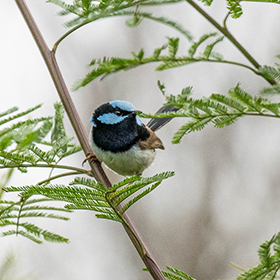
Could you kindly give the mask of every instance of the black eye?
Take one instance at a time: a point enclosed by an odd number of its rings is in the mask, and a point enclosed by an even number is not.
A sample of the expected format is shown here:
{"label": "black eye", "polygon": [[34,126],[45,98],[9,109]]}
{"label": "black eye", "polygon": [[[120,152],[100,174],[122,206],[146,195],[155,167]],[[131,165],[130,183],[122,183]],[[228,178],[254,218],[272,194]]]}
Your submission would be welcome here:
{"label": "black eye", "polygon": [[116,116],[122,116],[122,115],[121,111],[117,110],[115,113]]}

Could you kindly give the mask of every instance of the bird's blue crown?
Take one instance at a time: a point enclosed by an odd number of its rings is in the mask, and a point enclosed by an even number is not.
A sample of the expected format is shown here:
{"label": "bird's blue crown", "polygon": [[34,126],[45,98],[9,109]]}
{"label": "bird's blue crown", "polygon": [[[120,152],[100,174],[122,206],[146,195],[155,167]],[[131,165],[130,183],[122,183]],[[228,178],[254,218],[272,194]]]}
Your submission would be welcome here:
{"label": "bird's blue crown", "polygon": [[[111,111],[113,112],[107,112],[102,114],[97,117],[97,120],[104,124],[108,124],[113,125],[122,122],[128,115],[127,113],[125,114],[117,115],[115,110],[119,109],[124,112],[133,112],[137,110],[136,109],[134,105],[127,101],[119,100],[115,100],[108,103],[107,104],[111,105],[114,110]],[[136,117],[137,124],[141,126],[143,124],[139,117]],[[92,126],[96,126],[96,125],[92,116],[89,121],[94,125]]]}
{"label": "bird's blue crown", "polygon": [[127,101],[121,100],[115,100],[108,103],[114,108],[118,108],[117,107],[122,110],[127,111],[135,111],[136,109],[134,105]]}

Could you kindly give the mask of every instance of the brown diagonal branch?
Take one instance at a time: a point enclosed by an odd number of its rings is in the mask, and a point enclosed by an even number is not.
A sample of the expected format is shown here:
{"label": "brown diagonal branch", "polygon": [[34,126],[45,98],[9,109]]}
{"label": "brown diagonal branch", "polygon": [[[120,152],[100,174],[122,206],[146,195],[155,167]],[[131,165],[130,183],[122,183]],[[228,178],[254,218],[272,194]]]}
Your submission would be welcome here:
{"label": "brown diagonal branch", "polygon": [[[84,152],[85,156],[87,156],[93,153],[88,141],[88,136],[82,123],[65,83],[57,63],[54,52],[50,51],[35,22],[24,0],[15,0],[21,13],[25,20],[46,64],[63,105]],[[153,278],[159,280],[166,280],[160,269],[149,252],[147,247],[139,235],[139,234],[133,223],[126,213],[123,217],[127,223],[123,226],[139,254]],[[106,188],[110,188],[111,184],[99,162],[92,162],[90,164],[92,172],[97,181],[101,182]],[[139,241],[142,246],[139,246]]]}

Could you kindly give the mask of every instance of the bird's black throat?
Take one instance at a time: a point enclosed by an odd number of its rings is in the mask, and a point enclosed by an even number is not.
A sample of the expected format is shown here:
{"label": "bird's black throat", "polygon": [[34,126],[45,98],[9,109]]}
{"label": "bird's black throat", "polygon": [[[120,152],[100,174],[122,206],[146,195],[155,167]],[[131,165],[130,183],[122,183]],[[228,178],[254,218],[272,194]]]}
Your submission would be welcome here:
{"label": "bird's black throat", "polygon": [[124,152],[128,150],[140,140],[146,140],[150,135],[149,131],[143,125],[141,126],[137,124],[136,119],[136,114],[134,113],[129,114],[124,120],[118,123],[114,124],[110,124],[98,123],[97,126],[93,128],[92,133],[94,143],[100,148],[106,151],[110,151],[115,153],[120,152]]}

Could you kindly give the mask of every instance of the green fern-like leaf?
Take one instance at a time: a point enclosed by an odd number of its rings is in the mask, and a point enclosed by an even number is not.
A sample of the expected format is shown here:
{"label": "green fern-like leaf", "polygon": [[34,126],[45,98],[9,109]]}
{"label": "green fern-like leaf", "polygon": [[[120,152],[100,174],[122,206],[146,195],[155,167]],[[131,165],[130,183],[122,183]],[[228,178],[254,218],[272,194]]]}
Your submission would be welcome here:
{"label": "green fern-like leaf", "polygon": [[200,0],[201,2],[208,6],[210,6],[212,4],[213,0]]}
{"label": "green fern-like leaf", "polygon": [[32,163],[36,162],[36,157],[30,155],[26,155],[23,153],[13,152],[9,152],[4,151],[0,152],[0,157],[1,157],[9,161],[9,164],[21,164],[25,162]]}
{"label": "green fern-like leaf", "polygon": [[[2,120],[0,120],[0,125],[2,125],[9,122],[22,117],[40,108],[42,106],[41,104],[27,110]],[[7,111],[1,114],[3,116],[10,114],[16,111],[17,108],[15,106]]]}
{"label": "green fern-like leaf", "polygon": [[163,271],[164,276],[168,279],[173,280],[195,280],[195,279],[188,275],[184,272],[175,268],[168,266],[167,265],[167,269],[173,273],[175,274],[168,273],[170,272]]}
{"label": "green fern-like leaf", "polygon": [[28,148],[33,154],[37,156],[37,158],[36,162],[41,161],[46,162],[48,164],[53,163],[55,161],[53,156],[47,152],[44,151],[37,147],[38,146],[33,145]]}
{"label": "green fern-like leaf", "polygon": [[263,75],[266,75],[278,82],[280,82],[280,69],[278,65],[278,67],[274,67],[263,65],[265,66],[263,66],[259,68],[259,72]]}
{"label": "green fern-like leaf", "polygon": [[240,2],[242,1],[238,0],[227,0],[227,7],[232,18],[236,19],[240,17],[243,13],[242,6],[241,8]]}
{"label": "green fern-like leaf", "polygon": [[[135,203],[153,190],[164,180],[174,175],[174,172],[165,172],[146,178],[138,176],[133,176],[122,181],[114,185],[107,191],[103,185],[87,178],[77,177],[68,186],[62,185],[37,185],[14,187],[15,186],[7,187],[6,190],[12,192],[19,192],[23,200],[23,204],[19,209],[18,205],[5,205],[2,211],[2,217],[7,221],[6,225],[14,224],[10,220],[14,218],[21,219],[31,217],[39,217],[61,219],[67,219],[62,216],[51,213],[47,213],[48,210],[62,211],[62,208],[51,208],[39,205],[34,206],[31,202],[36,203],[46,200],[42,199],[32,199],[30,203],[29,198],[35,195],[40,195],[46,197],[47,199],[66,202],[65,208],[72,210],[88,210],[95,211],[97,217],[116,221],[123,222],[121,217],[123,213]],[[151,184],[153,185],[147,188],[142,192],[134,197],[131,195]],[[119,208],[120,203],[126,199],[129,199],[123,208]],[[20,212],[16,216],[13,211]]]}
{"label": "green fern-like leaf", "polygon": [[238,276],[237,280],[246,280],[250,279],[254,280],[269,279],[271,280],[276,279],[277,274],[280,268],[280,255],[279,246],[280,232],[272,237],[269,241],[264,242],[260,247],[258,251],[259,258],[260,262],[257,266],[252,268]]}
{"label": "green fern-like leaf", "polygon": [[178,51],[179,42],[179,38],[168,38],[168,47],[169,55],[171,58],[175,58],[176,55]]}
{"label": "green fern-like leaf", "polygon": [[41,117],[43,118],[29,119],[25,121],[21,121],[14,124],[9,127],[5,128],[1,130],[0,131],[0,137],[1,137],[8,134],[9,133],[17,129],[23,128],[23,129],[29,126],[36,125],[41,122],[49,121],[52,118],[50,117]]}
{"label": "green fern-like leaf", "polygon": [[246,109],[246,108],[239,100],[232,98],[219,94],[212,94],[209,98],[220,103],[227,105],[227,106],[232,108],[236,110],[236,111],[241,113],[245,111]]}
{"label": "green fern-like leaf", "polygon": [[42,241],[30,234],[25,231],[21,230],[15,231],[17,230],[7,230],[9,231],[2,232],[0,236],[5,237],[5,236],[16,235],[20,235],[38,244],[41,244],[42,242]]}
{"label": "green fern-like leaf", "polygon": [[120,213],[122,214],[126,211],[134,204],[146,195],[153,191],[161,182],[162,181],[159,181],[157,182],[150,187],[146,189],[138,195],[134,197],[127,203],[121,208]]}
{"label": "green fern-like leaf", "polygon": [[218,94],[213,94],[208,98],[195,99],[191,98],[192,90],[190,87],[183,90],[181,94],[177,95],[170,95],[168,96],[163,92],[166,99],[166,106],[173,106],[182,110],[181,111],[173,112],[169,112],[164,114],[148,115],[141,114],[140,116],[162,118],[167,117],[171,118],[178,117],[182,117],[189,118],[188,122],[181,127],[175,134],[172,141],[174,143],[179,143],[184,135],[191,132],[203,129],[208,123],[212,122],[215,127],[221,128],[232,124],[239,118],[248,115],[255,116],[280,117],[280,103],[273,102],[259,96],[252,96],[241,88],[239,84],[234,88],[229,90],[229,96]]}
{"label": "green fern-like leaf", "polygon": [[69,240],[68,239],[54,233],[42,229],[38,227],[33,224],[29,223],[21,223],[18,225],[22,227],[30,234],[32,234],[36,236],[41,237],[41,236],[47,241],[55,242],[59,242],[68,243]]}
{"label": "green fern-like leaf", "polygon": [[[151,6],[164,4],[181,2],[183,0],[146,0],[140,3],[139,1],[128,1],[124,0],[112,1],[96,1],[78,0],[74,1],[73,5],[70,5],[60,0],[49,0],[48,2],[58,5],[62,10],[57,14],[61,16],[72,14],[76,17],[65,23],[65,27],[72,27],[85,24],[103,18],[124,15],[133,15],[133,19],[127,20],[128,26],[134,26],[139,23],[140,23],[142,18],[148,18],[171,26],[181,31],[182,31],[179,25],[174,25],[169,21],[167,19],[158,17],[154,17],[151,15],[143,13],[139,11],[139,7],[147,5]],[[136,12],[127,9],[134,8],[132,7],[136,7]]]}
{"label": "green fern-like leaf", "polygon": [[174,135],[172,141],[173,144],[178,144],[181,140],[185,134],[196,131],[202,130],[206,125],[207,124],[212,121],[213,117],[209,116],[204,117],[206,118],[200,119],[195,119],[190,121],[182,126]]}
{"label": "green fern-like leaf", "polygon": [[65,136],[62,137],[58,139],[54,142],[52,144],[52,149],[47,152],[47,156],[54,159],[56,156],[61,159],[64,158],[64,155],[67,154],[68,147],[71,142],[74,139],[65,135]]}
{"label": "green fern-like leaf", "polygon": [[260,112],[262,111],[262,107],[257,103],[255,101],[253,97],[241,88],[239,84],[236,87],[230,90],[229,91],[229,95],[234,98],[240,101],[244,104],[247,105],[247,111],[256,111]]}
{"label": "green fern-like leaf", "polygon": [[110,188],[110,192],[112,192],[126,185],[133,183],[133,182],[141,180],[141,176],[139,176],[135,175],[135,176],[128,177],[121,181],[116,184],[115,184]]}
{"label": "green fern-like leaf", "polygon": [[212,122],[214,123],[215,127],[220,128],[222,128],[229,125],[233,124],[238,117],[240,117],[240,115],[223,115],[225,116],[221,116],[214,118],[213,118]]}
{"label": "green fern-like leaf", "polygon": [[[168,38],[168,43],[158,48],[156,48],[151,56],[145,56],[143,48],[137,53],[132,53],[132,58],[115,58],[117,57],[109,58],[105,57],[101,59],[93,59],[89,65],[95,68],[83,78],[76,82],[73,86],[73,90],[76,90],[81,87],[85,86],[96,78],[100,78],[102,79],[113,73],[116,73],[120,71],[125,71],[145,64],[157,62],[161,62],[161,64],[156,67],[156,71],[161,71],[176,67],[184,66],[189,64],[204,61],[209,62],[227,62],[222,60],[222,55],[213,52],[213,48],[224,39],[221,37],[217,38],[214,42],[206,46],[203,55],[198,56],[194,56],[199,46],[209,38],[217,35],[216,33],[206,34],[201,37],[198,42],[193,43],[189,49],[189,56],[179,56],[177,55],[179,47],[179,38]],[[162,52],[168,47],[168,54],[163,55]],[[145,13],[140,13],[145,17],[152,17]],[[168,21],[175,29],[176,24]]]}
{"label": "green fern-like leaf", "polygon": [[275,84],[277,85],[273,85],[268,87],[263,88],[260,90],[260,94],[267,95],[279,95],[280,93],[280,86],[279,84]]}
{"label": "green fern-like leaf", "polygon": [[77,185],[81,185],[95,189],[98,193],[103,194],[107,191],[105,187],[100,183],[95,181],[88,178],[80,177],[75,177],[75,179],[71,182],[68,184],[71,186]]}
{"label": "green fern-like leaf", "polygon": [[213,37],[217,35],[217,33],[209,33],[211,34],[206,34],[200,37],[200,39],[196,42],[194,42],[191,46],[188,51],[189,56],[192,58],[193,58],[199,46],[208,39],[208,38]]}
{"label": "green fern-like leaf", "polygon": [[[155,182],[161,182],[161,181],[174,175],[174,172],[165,172],[153,176],[151,177],[145,178],[143,177],[138,180],[131,183],[119,190],[112,192],[110,188],[108,191],[110,200],[112,200],[115,206],[119,205],[120,203],[126,199],[139,190],[148,185]],[[135,202],[139,200],[142,197],[138,198]]]}
{"label": "green fern-like leaf", "polygon": [[[212,53],[213,49],[215,46],[216,45],[224,39],[224,37],[221,37],[219,38],[212,43],[207,45],[203,53],[203,57],[207,59],[209,59],[210,58]],[[214,57],[217,56],[217,53],[213,56],[212,57],[216,58]],[[220,55],[219,58],[221,57]]]}
{"label": "green fern-like leaf", "polygon": [[188,30],[187,30],[180,24],[172,20],[165,17],[157,17],[149,13],[142,12],[138,12],[138,15],[141,17],[153,20],[154,21],[162,23],[168,26],[173,28],[182,34],[190,41],[192,41],[193,37]]}
{"label": "green fern-like leaf", "polygon": [[[57,144],[58,140],[63,139],[61,138],[66,138],[66,135],[64,126],[63,121],[64,113],[64,109],[61,103],[56,103],[54,104],[55,112],[54,123],[54,127],[51,134],[51,142]],[[66,144],[60,147],[60,149],[62,149],[65,153],[67,150],[67,142]]]}
{"label": "green fern-like leaf", "polygon": [[118,215],[114,214],[96,214],[97,219],[98,218],[111,220],[119,222],[123,222],[122,221],[119,217]]}
{"label": "green fern-like leaf", "polygon": [[188,58],[190,57],[182,57],[171,60],[167,59],[162,59],[162,63],[158,66],[156,67],[156,71],[161,71],[173,68],[184,66],[198,61],[199,60]]}
{"label": "green fern-like leaf", "polygon": [[[67,209],[51,206],[39,205],[37,204],[44,201],[50,201],[44,198],[36,199],[32,199],[28,200],[26,197],[17,202],[10,201],[0,200],[0,227],[12,226],[16,228],[15,230],[11,230],[5,231],[1,233],[2,236],[15,235],[21,235],[37,243],[42,243],[41,237],[48,241],[57,242],[68,242],[68,239],[63,237],[59,235],[40,228],[35,225],[28,222],[19,222],[23,219],[30,218],[48,218],[62,220],[69,220],[69,218],[64,216],[55,214],[56,211],[70,212],[72,211]],[[45,211],[52,211],[48,212]]]}
{"label": "green fern-like leaf", "polygon": [[18,107],[11,107],[13,108],[9,108],[9,109],[5,111],[0,113],[0,118],[1,118],[15,112],[16,111],[18,111]]}
{"label": "green fern-like leaf", "polygon": [[271,246],[273,243],[275,239],[275,236],[274,236],[268,241],[267,241],[260,245],[260,247],[258,251],[259,259],[260,259],[260,263],[266,267],[269,268],[271,264]]}

